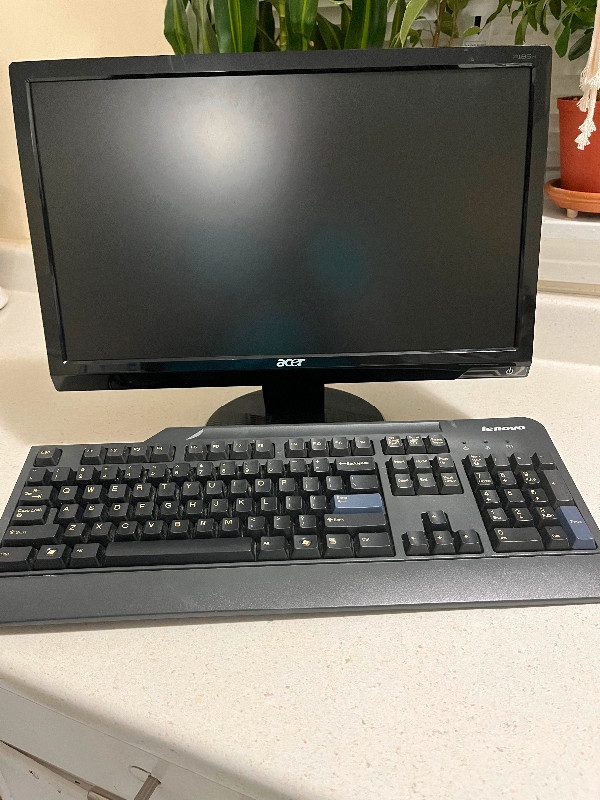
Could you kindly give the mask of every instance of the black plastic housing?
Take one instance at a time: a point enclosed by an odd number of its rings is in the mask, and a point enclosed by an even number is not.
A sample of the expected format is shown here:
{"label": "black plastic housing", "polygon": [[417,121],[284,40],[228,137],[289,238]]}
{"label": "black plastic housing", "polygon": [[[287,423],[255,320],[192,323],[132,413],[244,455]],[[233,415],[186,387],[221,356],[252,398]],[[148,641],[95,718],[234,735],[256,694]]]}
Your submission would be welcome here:
{"label": "black plastic housing", "polygon": [[60,309],[53,263],[51,232],[46,211],[43,182],[39,164],[30,90],[32,83],[41,81],[102,80],[129,77],[296,72],[385,71],[433,67],[449,69],[498,66],[530,69],[531,82],[526,177],[523,204],[520,271],[515,348],[476,350],[409,352],[345,355],[306,355],[300,371],[303,377],[319,383],[437,379],[452,379],[460,377],[519,377],[527,375],[532,358],[537,276],[549,109],[551,48],[518,46],[428,49],[353,50],[269,53],[215,54],[28,62],[11,64],[10,73],[16,131],[51,376],[57,390],[148,388],[175,386],[253,385],[272,383],[281,372],[274,357],[252,357],[142,361],[68,361],[63,340]]}

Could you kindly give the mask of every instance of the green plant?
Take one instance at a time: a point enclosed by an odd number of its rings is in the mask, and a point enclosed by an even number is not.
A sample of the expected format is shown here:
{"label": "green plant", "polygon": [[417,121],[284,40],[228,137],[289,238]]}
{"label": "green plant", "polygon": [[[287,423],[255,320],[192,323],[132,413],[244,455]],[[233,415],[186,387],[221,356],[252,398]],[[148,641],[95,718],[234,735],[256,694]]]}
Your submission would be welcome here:
{"label": "green plant", "polygon": [[[339,11],[338,21],[334,22],[318,11],[318,0],[166,0],[164,32],[175,53],[224,52],[330,49],[361,49],[386,46],[392,48],[414,46],[426,42],[434,46],[459,38],[479,33],[480,28],[473,26],[461,31],[458,16],[469,0],[352,0],[351,6],[343,0],[329,0]],[[393,12],[390,33],[386,39],[388,17]],[[428,2],[433,13],[423,17]]]}
{"label": "green plant", "polygon": [[518,24],[515,33],[515,44],[524,44],[528,27],[539,30],[547,36],[550,32],[549,27],[554,19],[557,23],[553,33],[556,40],[555,47],[556,53],[561,57],[568,55],[569,60],[575,60],[589,51],[592,37],[597,0],[498,0],[498,6],[486,23],[490,23],[506,8],[511,14],[513,24],[518,18]]}

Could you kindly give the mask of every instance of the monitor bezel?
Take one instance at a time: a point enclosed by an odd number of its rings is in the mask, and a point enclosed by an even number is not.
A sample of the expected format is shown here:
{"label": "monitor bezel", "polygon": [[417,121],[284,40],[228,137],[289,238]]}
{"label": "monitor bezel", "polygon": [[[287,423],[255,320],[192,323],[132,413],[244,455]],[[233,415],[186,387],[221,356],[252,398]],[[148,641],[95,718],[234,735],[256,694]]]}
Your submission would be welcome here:
{"label": "monitor bezel", "polygon": [[[156,56],[28,62],[12,63],[10,73],[16,132],[51,377],[57,389],[139,388],[164,386],[255,385],[276,379],[281,358],[303,359],[296,367],[327,383],[437,378],[521,376],[527,374],[532,357],[538,264],[550,94],[551,47],[544,46],[526,47],[490,47],[391,49]],[[229,357],[144,361],[71,361],[66,358],[42,177],[37,152],[30,88],[35,81],[110,80],[128,77],[191,76],[363,71],[471,67],[529,67],[531,80],[528,134],[528,169],[524,189],[520,271],[514,348],[354,354],[323,354],[282,353],[276,357]]]}

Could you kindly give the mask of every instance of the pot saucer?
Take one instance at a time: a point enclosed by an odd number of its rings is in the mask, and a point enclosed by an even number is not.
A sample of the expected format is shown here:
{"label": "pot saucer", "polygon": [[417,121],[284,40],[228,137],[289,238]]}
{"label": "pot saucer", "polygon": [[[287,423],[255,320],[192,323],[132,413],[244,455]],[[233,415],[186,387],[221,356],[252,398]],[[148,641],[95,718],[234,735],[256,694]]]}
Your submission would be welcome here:
{"label": "pot saucer", "polygon": [[559,178],[546,182],[545,189],[547,196],[558,206],[566,210],[567,216],[572,219],[576,218],[580,211],[591,213],[600,213],[600,193],[580,192],[561,188]]}

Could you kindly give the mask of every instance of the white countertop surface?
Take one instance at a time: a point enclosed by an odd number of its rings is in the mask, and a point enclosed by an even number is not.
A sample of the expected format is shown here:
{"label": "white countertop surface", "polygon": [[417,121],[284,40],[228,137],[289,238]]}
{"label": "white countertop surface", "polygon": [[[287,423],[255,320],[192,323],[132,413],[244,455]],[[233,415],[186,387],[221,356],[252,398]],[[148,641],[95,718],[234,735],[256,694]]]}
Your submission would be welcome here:
{"label": "white countertop surface", "polygon": [[[0,685],[256,798],[357,800],[599,800],[600,791],[600,604],[554,607],[334,615],[8,629],[0,630]],[[594,516],[599,520],[600,386],[600,300],[541,295],[539,305],[535,362],[529,379],[357,385],[351,389],[377,404],[387,419],[449,419],[465,417],[532,416],[546,425]],[[13,291],[9,304],[0,314],[0,509],[5,503],[31,444],[141,440],[168,426],[202,425],[212,410],[243,390],[211,389],[56,394],[48,376],[36,295]]]}

